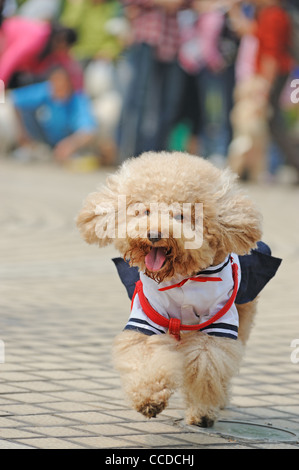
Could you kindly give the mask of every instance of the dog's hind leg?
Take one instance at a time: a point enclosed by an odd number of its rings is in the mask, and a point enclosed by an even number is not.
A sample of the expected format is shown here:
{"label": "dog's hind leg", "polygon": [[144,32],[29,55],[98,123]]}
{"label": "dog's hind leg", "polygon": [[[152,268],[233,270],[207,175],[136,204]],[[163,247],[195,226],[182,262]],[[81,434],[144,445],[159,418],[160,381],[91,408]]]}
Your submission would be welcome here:
{"label": "dog's hind leg", "polygon": [[172,394],[180,385],[182,380],[182,365],[181,356],[177,350],[177,341],[172,337],[168,335],[161,335],[147,336],[135,331],[124,331],[116,338],[114,348],[114,360],[115,368],[120,372],[124,388],[134,409],[141,413],[148,418],[153,418],[165,409]]}
{"label": "dog's hind leg", "polygon": [[179,347],[184,357],[184,375],[183,392],[185,397],[187,409],[186,414],[186,420],[188,424],[195,424],[204,427],[211,427],[218,418],[219,410],[227,404],[229,393],[231,379],[238,371],[242,357],[243,347],[240,341],[227,338],[221,338],[215,337],[202,333],[184,335]]}
{"label": "dog's hind leg", "polygon": [[240,305],[236,305],[238,310],[239,318],[239,338],[245,346],[246,345],[250,335],[252,328],[254,324],[254,319],[257,312],[257,306],[258,298],[253,301],[245,304]]}

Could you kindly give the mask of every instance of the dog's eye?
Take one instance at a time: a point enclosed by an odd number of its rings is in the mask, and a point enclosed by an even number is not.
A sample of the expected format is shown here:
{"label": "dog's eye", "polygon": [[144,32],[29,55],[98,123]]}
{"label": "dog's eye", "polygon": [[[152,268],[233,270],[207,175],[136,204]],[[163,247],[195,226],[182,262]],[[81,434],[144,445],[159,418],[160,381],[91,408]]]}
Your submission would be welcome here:
{"label": "dog's eye", "polygon": [[150,215],[150,210],[146,209],[148,210],[145,210],[143,215],[148,216]]}
{"label": "dog's eye", "polygon": [[141,217],[150,215],[150,211],[149,210],[145,210],[141,209],[141,210],[137,208],[135,211],[135,216],[137,217]]}
{"label": "dog's eye", "polygon": [[184,216],[183,213],[177,213],[179,214],[175,214],[173,217],[176,221],[181,222],[185,221],[184,220]]}

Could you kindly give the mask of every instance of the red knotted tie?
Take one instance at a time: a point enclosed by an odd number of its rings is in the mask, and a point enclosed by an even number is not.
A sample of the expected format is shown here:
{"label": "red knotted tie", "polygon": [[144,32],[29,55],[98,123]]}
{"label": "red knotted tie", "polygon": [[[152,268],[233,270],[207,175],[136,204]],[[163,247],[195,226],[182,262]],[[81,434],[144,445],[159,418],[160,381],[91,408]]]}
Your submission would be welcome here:
{"label": "red knotted tie", "polygon": [[158,290],[162,292],[165,291],[169,290],[174,288],[181,287],[189,281],[189,280],[197,282],[222,282],[222,279],[218,277],[213,278],[209,277],[190,277],[192,278],[188,278],[182,281],[177,284],[159,289]]}

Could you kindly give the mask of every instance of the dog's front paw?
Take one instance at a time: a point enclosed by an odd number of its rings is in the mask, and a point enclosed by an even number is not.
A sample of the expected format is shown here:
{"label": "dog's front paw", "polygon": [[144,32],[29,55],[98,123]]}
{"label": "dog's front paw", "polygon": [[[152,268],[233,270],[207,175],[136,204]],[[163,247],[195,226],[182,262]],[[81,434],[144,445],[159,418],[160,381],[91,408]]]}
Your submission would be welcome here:
{"label": "dog's front paw", "polygon": [[159,414],[166,408],[167,404],[167,403],[162,402],[158,403],[149,401],[141,406],[137,411],[144,415],[145,417],[150,419],[154,418]]}
{"label": "dog's front paw", "polygon": [[165,388],[160,391],[155,393],[149,397],[142,399],[135,400],[134,406],[135,404],[135,409],[149,419],[154,418],[159,414],[167,407],[169,399],[172,393],[169,389]]}

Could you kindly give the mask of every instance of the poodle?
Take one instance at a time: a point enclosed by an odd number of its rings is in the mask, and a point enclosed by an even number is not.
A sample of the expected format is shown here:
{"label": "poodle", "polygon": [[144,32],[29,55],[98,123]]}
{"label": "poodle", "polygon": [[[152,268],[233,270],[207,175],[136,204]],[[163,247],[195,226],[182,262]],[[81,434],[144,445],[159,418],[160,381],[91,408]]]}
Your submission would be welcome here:
{"label": "poodle", "polygon": [[[237,374],[256,311],[256,295],[277,271],[280,261],[271,257],[266,245],[258,243],[262,235],[262,218],[254,204],[237,185],[236,176],[228,169],[222,171],[200,157],[178,152],[148,152],[139,157],[126,160],[116,173],[109,176],[105,186],[87,198],[77,219],[77,225],[83,237],[88,243],[104,246],[112,242],[123,257],[114,260],[122,280],[132,300],[131,315],[125,328],[116,338],[113,351],[115,366],[120,373],[125,391],[133,408],[148,418],[154,418],[165,409],[173,392],[181,389],[186,409],[186,423],[209,428],[218,418],[220,410],[228,404],[231,379]],[[248,273],[252,271],[252,255],[256,257],[258,275],[267,263],[271,265],[262,281],[263,286],[248,294]]]}

